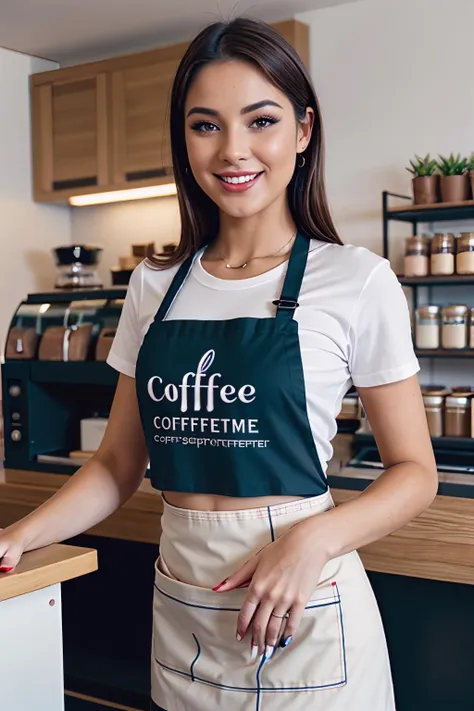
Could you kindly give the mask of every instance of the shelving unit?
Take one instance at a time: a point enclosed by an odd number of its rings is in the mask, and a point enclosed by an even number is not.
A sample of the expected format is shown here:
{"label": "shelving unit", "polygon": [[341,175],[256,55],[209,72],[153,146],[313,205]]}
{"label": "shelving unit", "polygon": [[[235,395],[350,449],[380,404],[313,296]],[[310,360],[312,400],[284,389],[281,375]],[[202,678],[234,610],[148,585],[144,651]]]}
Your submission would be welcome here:
{"label": "shelving unit", "polygon": [[[452,437],[432,437],[433,446],[448,449],[455,448],[461,450],[472,450],[474,446],[472,438]],[[373,434],[367,433],[361,433],[357,435],[359,441],[370,445],[375,444],[375,439]]]}
{"label": "shelving unit", "polygon": [[445,349],[416,349],[415,351],[417,358],[460,358],[464,359],[469,358],[474,358],[474,349],[453,349],[449,350]]}
{"label": "shelving unit", "polygon": [[[420,223],[440,222],[452,222],[460,220],[474,220],[474,200],[460,203],[439,203],[431,205],[414,205],[411,197],[385,191],[382,195],[383,219],[383,256],[389,260],[389,226],[392,221],[411,223],[414,235],[418,234],[418,227]],[[432,287],[457,286],[474,286],[474,275],[455,275],[448,276],[407,277],[401,274],[398,278],[402,285],[413,289],[413,305],[416,309],[420,300],[418,292],[420,288],[428,287],[430,300]],[[432,439],[434,450],[448,450],[473,456],[474,465],[474,438],[458,438],[442,437]],[[438,349],[434,350],[422,349],[415,349],[416,356],[421,359],[474,359],[474,349],[467,348],[455,350]],[[356,442],[361,446],[375,444],[372,434],[355,434]],[[407,201],[403,206],[393,205],[393,199]]]}
{"label": "shelving unit", "polygon": [[[384,191],[382,195],[383,205],[383,250],[385,258],[389,259],[389,225],[390,221],[408,222],[412,224],[414,235],[418,234],[418,225],[421,223],[438,222],[450,222],[460,220],[474,220],[474,201],[467,201],[460,203],[438,203],[431,205],[414,205],[410,196]],[[391,198],[397,198],[402,200],[409,201],[410,205],[396,206],[389,206]]]}
{"label": "shelving unit", "polygon": [[399,275],[398,278],[401,284],[405,286],[453,286],[474,285],[474,275],[455,275],[448,276],[432,276],[432,275],[425,277],[407,277],[403,275]]}

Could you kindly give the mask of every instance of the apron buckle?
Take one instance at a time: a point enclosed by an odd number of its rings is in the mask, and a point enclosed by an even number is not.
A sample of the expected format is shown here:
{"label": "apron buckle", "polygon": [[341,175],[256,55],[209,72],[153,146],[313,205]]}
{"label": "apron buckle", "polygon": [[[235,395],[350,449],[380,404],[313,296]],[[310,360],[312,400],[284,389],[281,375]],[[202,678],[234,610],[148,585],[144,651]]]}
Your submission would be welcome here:
{"label": "apron buckle", "polygon": [[294,299],[279,299],[271,302],[280,309],[287,310],[295,310],[299,305],[298,301]]}

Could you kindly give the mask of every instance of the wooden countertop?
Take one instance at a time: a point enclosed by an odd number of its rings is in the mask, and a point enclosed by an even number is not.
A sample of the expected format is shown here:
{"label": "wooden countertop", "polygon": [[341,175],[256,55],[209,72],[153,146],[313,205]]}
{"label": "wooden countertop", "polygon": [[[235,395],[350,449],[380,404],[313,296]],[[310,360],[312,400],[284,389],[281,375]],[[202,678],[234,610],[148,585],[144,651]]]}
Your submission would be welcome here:
{"label": "wooden countertop", "polygon": [[[437,496],[431,506],[419,516],[401,529],[382,539],[362,548],[359,552],[366,570],[436,580],[474,585],[474,499],[446,496]],[[353,490],[331,489],[335,504],[340,505],[357,496],[360,492]]]}
{"label": "wooden countertop", "polygon": [[16,569],[10,573],[0,574],[0,601],[2,601],[78,577],[94,571],[98,569],[97,554],[96,550],[61,544],[54,544],[41,549],[25,553]]}
{"label": "wooden countertop", "polygon": [[[399,531],[360,550],[361,557],[367,570],[474,585],[474,498],[465,498],[450,496],[437,496],[430,508]],[[158,544],[161,531],[160,523],[163,506],[161,497],[151,486],[149,481],[145,480],[137,493],[118,511],[87,533],[153,544]],[[59,475],[17,471],[7,473],[7,482],[0,485],[0,526],[6,526],[24,516],[52,495],[66,479]],[[358,495],[358,491],[332,487],[333,500],[339,505]],[[354,470],[354,477],[361,476],[361,470]]]}

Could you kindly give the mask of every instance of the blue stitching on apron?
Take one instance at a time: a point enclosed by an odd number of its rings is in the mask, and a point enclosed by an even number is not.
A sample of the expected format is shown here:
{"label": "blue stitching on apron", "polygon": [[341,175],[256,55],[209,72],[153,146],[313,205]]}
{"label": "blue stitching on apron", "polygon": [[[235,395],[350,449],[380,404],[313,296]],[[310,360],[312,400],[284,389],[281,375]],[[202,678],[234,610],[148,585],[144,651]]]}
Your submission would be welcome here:
{"label": "blue stitching on apron", "polygon": [[275,540],[274,530],[273,525],[271,513],[270,506],[267,506],[268,517],[269,521],[272,542],[276,541]]}
{"label": "blue stitching on apron", "polygon": [[[324,685],[314,686],[290,687],[260,687],[260,692],[288,692],[314,690],[330,688],[337,688],[343,686],[347,683],[347,679],[343,679],[342,681]],[[240,687],[221,684],[214,682],[195,676],[194,680],[223,690],[249,692],[258,692],[258,687]],[[161,667],[166,670],[191,679],[191,674],[176,669],[161,662],[155,657],[154,658],[155,662]]]}
{"label": "blue stitching on apron", "polygon": [[[155,583],[154,586],[159,593],[172,600],[182,605],[202,609],[220,611],[240,612],[240,608],[233,608],[203,605],[195,603],[189,603],[174,597],[165,592],[161,589]],[[329,602],[323,603],[317,603],[313,605],[309,605],[305,606],[304,610],[340,604],[340,596]]]}
{"label": "blue stitching on apron", "polygon": [[339,599],[339,613],[341,628],[342,643],[343,659],[344,677],[344,681],[347,682],[347,670],[346,649],[345,632],[344,627],[343,614],[342,607],[339,590],[337,583],[336,581],[334,586],[336,591]]}
{"label": "blue stitching on apron", "polygon": [[260,679],[261,671],[265,662],[265,655],[262,655],[262,658],[259,664],[256,675],[257,689],[256,707],[256,711],[260,711],[261,705],[261,683]]}
{"label": "blue stitching on apron", "polygon": [[192,635],[196,643],[198,649],[197,654],[192,663],[190,669],[192,682],[196,680],[194,674],[194,667],[201,653],[201,648],[199,642],[197,638],[193,633]]}

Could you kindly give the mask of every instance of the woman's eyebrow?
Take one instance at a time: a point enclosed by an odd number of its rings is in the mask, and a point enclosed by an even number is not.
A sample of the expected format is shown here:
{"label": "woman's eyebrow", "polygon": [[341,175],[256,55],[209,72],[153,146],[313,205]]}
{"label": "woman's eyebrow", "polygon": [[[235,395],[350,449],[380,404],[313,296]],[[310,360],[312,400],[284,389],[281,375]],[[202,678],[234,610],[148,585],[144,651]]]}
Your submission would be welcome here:
{"label": "woman's eyebrow", "polygon": [[[273,106],[282,109],[284,108],[276,102],[272,100],[268,99],[263,100],[246,106],[241,110],[241,114],[243,115],[267,106]],[[202,114],[215,117],[219,117],[219,112],[213,109],[201,106],[197,106],[190,109],[186,117],[188,117],[194,114]]]}

